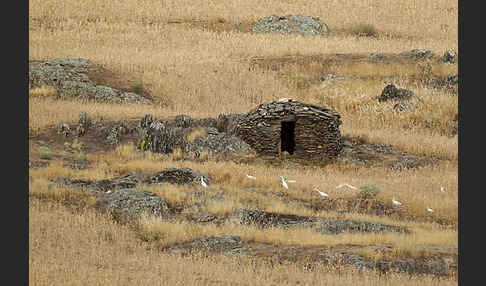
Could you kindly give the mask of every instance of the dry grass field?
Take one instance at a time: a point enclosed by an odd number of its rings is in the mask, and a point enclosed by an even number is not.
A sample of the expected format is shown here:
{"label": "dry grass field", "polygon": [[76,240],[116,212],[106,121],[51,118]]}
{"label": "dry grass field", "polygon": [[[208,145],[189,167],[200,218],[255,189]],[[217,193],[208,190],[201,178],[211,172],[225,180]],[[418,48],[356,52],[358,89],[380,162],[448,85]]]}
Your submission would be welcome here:
{"label": "dry grass field", "polygon": [[[43,164],[29,170],[29,273],[31,285],[351,285],[457,285],[457,276],[453,274],[439,279],[430,275],[411,276],[401,273],[382,275],[373,270],[360,272],[347,266],[315,264],[312,272],[302,263],[285,262],[274,266],[264,259],[201,253],[184,256],[160,250],[176,243],[189,242],[199,237],[231,233],[248,242],[306,249],[318,247],[363,247],[357,252],[372,260],[434,257],[430,247],[458,247],[458,138],[449,135],[458,109],[458,93],[428,86],[423,78],[458,73],[458,65],[430,61],[406,62],[400,60],[398,54],[415,49],[430,50],[440,56],[447,50],[458,50],[458,2],[448,0],[418,1],[395,0],[391,1],[167,1],[127,0],[112,2],[87,1],[29,0],[29,60],[36,61],[59,58],[85,58],[113,74],[103,79],[109,85],[128,89],[140,83],[153,100],[152,104],[118,104],[56,98],[56,89],[46,86],[29,90],[29,127],[36,132],[29,140],[29,159]],[[90,162],[89,169],[75,170],[66,165],[61,153],[72,138],[50,137],[61,123],[76,124],[79,112],[85,111],[96,121],[138,120],[147,113],[165,119],[184,113],[194,118],[216,117],[221,113],[244,113],[258,105],[284,97],[331,108],[342,116],[341,135],[367,142],[382,143],[406,154],[436,159],[438,163],[413,169],[395,170],[381,166],[362,166],[338,162],[323,166],[313,165],[296,167],[270,164],[260,160],[220,160],[204,153],[205,161],[181,160],[186,155],[176,152],[168,156],[137,152],[132,141],[111,148],[85,149],[81,159]],[[133,172],[156,172],[168,167],[187,168],[211,174],[211,187],[229,195],[223,200],[212,200],[203,207],[207,213],[225,217],[240,208],[253,208],[275,213],[333,219],[342,218],[372,221],[409,228],[410,234],[345,233],[327,236],[306,229],[240,228],[229,222],[219,225],[159,220],[145,216],[132,227],[117,223],[108,216],[90,210],[97,198],[62,187],[52,187],[49,180],[59,178],[94,180],[112,178]],[[328,36],[308,36],[252,33],[249,27],[252,22],[273,14],[298,14],[318,17],[330,27]],[[411,90],[424,101],[414,109],[406,112],[393,112],[393,103],[379,103],[376,99],[385,86],[386,81]],[[358,207],[343,203],[354,201],[357,192],[335,188],[343,182],[356,186],[375,185],[380,191],[375,198],[391,215],[369,211],[358,212]],[[140,185],[136,187],[153,192],[166,199],[171,207],[178,209],[198,205],[198,201],[185,192],[193,187],[174,185]],[[300,204],[283,203],[282,198],[242,191],[250,187],[277,194],[282,191],[278,176],[296,179],[285,194]],[[391,55],[397,60],[388,64],[374,63],[365,59],[370,52]],[[376,36],[356,36],[357,26],[369,24],[376,29]],[[310,191],[316,185],[330,196],[325,205]],[[343,75],[347,80],[320,82],[318,78],[326,74]],[[384,253],[370,250],[369,246],[391,246],[393,251]],[[188,137],[191,142],[206,132],[199,130]],[[392,197],[403,203],[400,207],[392,206]],[[249,181],[244,174],[254,174],[258,179]],[[310,204],[316,208],[301,207]]]}

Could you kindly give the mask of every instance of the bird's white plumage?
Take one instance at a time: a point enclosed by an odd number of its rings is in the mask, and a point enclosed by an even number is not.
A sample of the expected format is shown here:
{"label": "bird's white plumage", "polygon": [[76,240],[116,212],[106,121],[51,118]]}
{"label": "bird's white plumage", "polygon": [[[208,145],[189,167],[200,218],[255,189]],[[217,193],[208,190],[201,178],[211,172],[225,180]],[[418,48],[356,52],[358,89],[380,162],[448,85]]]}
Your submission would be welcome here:
{"label": "bird's white plumage", "polygon": [[295,180],[286,180],[287,183],[294,183],[297,181]]}
{"label": "bird's white plumage", "polygon": [[393,198],[392,197],[392,202],[393,204],[398,206],[402,205],[402,203],[398,201],[397,201]]}
{"label": "bird's white plumage", "polygon": [[427,211],[431,213],[435,212],[434,211],[434,210],[428,207],[427,206]]}
{"label": "bird's white plumage", "polygon": [[252,179],[257,179],[255,178],[257,177],[253,176],[247,174],[247,176],[246,174],[247,178]]}
{"label": "bird's white plumage", "polygon": [[441,186],[440,189],[441,192],[445,192],[445,187]]}
{"label": "bird's white plumage", "polygon": [[280,176],[282,184],[283,187],[287,189],[288,189],[288,186],[285,180],[282,176]]}
{"label": "bird's white plumage", "polygon": [[324,193],[326,192],[319,191],[321,190],[317,187],[316,186],[313,190],[317,192],[322,196],[324,197],[328,197],[328,194]]}
{"label": "bird's white plumage", "polygon": [[351,185],[346,183],[343,183],[339,185],[335,188],[341,188],[346,186],[347,187],[354,190],[357,190],[357,188]]}
{"label": "bird's white plumage", "polygon": [[208,187],[207,186],[207,185],[204,180],[202,176],[201,178],[201,183],[204,188]]}

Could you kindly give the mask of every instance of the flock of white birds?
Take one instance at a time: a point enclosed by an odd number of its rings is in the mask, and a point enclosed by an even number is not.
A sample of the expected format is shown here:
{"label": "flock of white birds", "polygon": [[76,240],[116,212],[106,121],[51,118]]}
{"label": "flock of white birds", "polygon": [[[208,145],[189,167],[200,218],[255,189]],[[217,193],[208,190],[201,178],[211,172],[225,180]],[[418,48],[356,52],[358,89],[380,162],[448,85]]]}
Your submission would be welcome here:
{"label": "flock of white birds", "polygon": [[[287,183],[294,183],[297,181],[295,180],[290,180],[281,176],[280,177],[282,186],[286,189],[288,190],[289,188]],[[358,190],[358,188],[349,184],[345,183],[341,183],[343,184],[339,184],[336,188],[339,189],[345,187],[346,187],[353,190]],[[325,198],[329,197],[329,195],[324,192],[321,191],[318,187],[314,187],[312,190],[316,192],[321,196]],[[400,206],[403,204],[402,203],[398,201],[393,196],[392,200],[392,204],[396,206]],[[209,187],[208,186],[203,177],[201,177],[201,185],[205,188]],[[256,180],[256,176],[248,175],[249,174],[246,175],[248,179]],[[426,209],[429,213],[433,213],[434,211],[432,208],[428,207]],[[445,188],[441,185],[440,190],[441,192],[445,192]]]}

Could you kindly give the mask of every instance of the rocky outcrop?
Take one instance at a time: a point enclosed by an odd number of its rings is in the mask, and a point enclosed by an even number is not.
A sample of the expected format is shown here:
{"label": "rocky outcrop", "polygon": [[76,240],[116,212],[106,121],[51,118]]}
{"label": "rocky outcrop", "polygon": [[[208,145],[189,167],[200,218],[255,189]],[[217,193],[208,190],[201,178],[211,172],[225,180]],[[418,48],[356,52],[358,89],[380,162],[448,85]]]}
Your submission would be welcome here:
{"label": "rocky outcrop", "polygon": [[402,88],[398,88],[393,84],[388,84],[383,90],[381,94],[377,98],[379,102],[382,102],[390,100],[399,101],[404,100],[408,100],[414,97],[419,98],[410,90]]}
{"label": "rocky outcrop", "polygon": [[286,228],[296,226],[305,226],[318,232],[325,234],[337,234],[345,232],[387,232],[385,231],[406,233],[409,231],[406,228],[383,224],[377,222],[359,221],[348,219],[332,219],[308,217],[295,215],[274,213],[258,210],[252,210],[242,209],[237,213],[240,218],[240,224],[249,225],[256,225],[263,228],[272,227],[279,227]]}
{"label": "rocky outcrop", "polygon": [[126,188],[107,194],[100,195],[96,203],[96,207],[102,208],[111,213],[117,217],[130,218],[134,218],[144,213],[147,213],[151,215],[160,217],[169,213],[169,208],[167,202],[156,194],[145,190],[141,190],[133,188]]}
{"label": "rocky outcrop", "polygon": [[195,171],[189,168],[177,168],[171,167],[163,170],[151,176],[150,177],[150,183],[166,183],[177,184],[181,185],[182,184],[186,184],[195,183],[200,184],[200,179],[203,178],[208,185],[210,181],[210,176],[207,174],[203,174],[197,171]]}
{"label": "rocky outcrop", "polygon": [[317,17],[298,15],[290,15],[284,16],[272,15],[260,19],[256,22],[252,24],[252,31],[254,32],[291,34],[314,35],[328,35],[328,26],[322,21]]}
{"label": "rocky outcrop", "polygon": [[75,98],[92,99],[103,102],[120,103],[150,103],[151,100],[132,92],[127,92],[114,88],[93,83],[87,75],[90,69],[94,67],[93,63],[87,59],[77,58],[59,58],[57,59],[44,61],[37,65],[29,67],[29,88],[45,86],[52,86],[56,88],[60,98]]}
{"label": "rocky outcrop", "polygon": [[424,60],[429,59],[435,56],[435,52],[434,54],[431,50],[421,49],[415,49],[408,51],[400,53],[402,54],[402,55],[411,57],[415,59],[419,59]]}
{"label": "rocky outcrop", "polygon": [[453,50],[447,50],[443,55],[441,59],[444,63],[446,63],[453,64],[457,62],[457,53]]}
{"label": "rocky outcrop", "polygon": [[[204,126],[218,126],[218,120],[192,119],[188,116],[184,116],[176,117],[175,121],[161,120],[157,120],[152,116],[146,115],[141,120],[140,124],[142,137],[139,144],[140,150],[149,150],[153,152],[167,154],[171,153],[177,148],[186,153],[200,154],[202,152],[207,151],[217,156],[225,156],[233,154],[247,154],[252,152],[251,147],[246,143],[240,139],[230,134],[223,132],[218,132],[217,127],[201,127]],[[188,141],[187,136],[193,132],[202,128],[205,132],[193,140]],[[220,128],[224,129],[228,127],[228,122],[224,122],[220,124]]]}

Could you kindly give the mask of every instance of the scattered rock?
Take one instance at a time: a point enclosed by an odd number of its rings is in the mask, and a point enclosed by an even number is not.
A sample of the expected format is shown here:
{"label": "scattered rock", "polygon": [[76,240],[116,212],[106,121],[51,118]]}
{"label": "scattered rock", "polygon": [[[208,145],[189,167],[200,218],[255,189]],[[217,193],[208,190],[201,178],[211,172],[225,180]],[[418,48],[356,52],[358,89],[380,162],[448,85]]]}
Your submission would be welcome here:
{"label": "scattered rock", "polygon": [[405,89],[401,88],[397,88],[396,86],[392,84],[388,84],[383,90],[380,96],[377,97],[378,101],[381,102],[391,100],[407,100],[413,97],[416,97],[414,93],[412,91]]}
{"label": "scattered rock", "polygon": [[458,86],[459,78],[457,74],[453,73],[443,77],[435,77],[430,80],[429,86],[432,88],[442,88],[451,89]]}
{"label": "scattered rock", "polygon": [[58,133],[66,137],[68,137],[70,134],[70,128],[68,124],[63,123],[63,124],[60,125],[58,129]]}
{"label": "scattered rock", "polygon": [[169,167],[155,174],[150,177],[150,183],[161,183],[182,184],[186,184],[195,183],[200,184],[200,179],[203,178],[205,182],[209,185],[211,179],[208,174],[203,174],[197,171],[195,171],[189,168],[179,168]]}
{"label": "scattered rock", "polygon": [[92,120],[86,112],[80,112],[79,115],[78,126],[77,124],[76,133],[78,137],[79,137],[85,134],[87,131],[92,125]]}
{"label": "scattered rock", "polygon": [[183,249],[203,250],[212,251],[230,251],[236,248],[240,248],[243,242],[239,236],[235,235],[227,234],[218,236],[200,237],[195,240],[190,242],[184,243],[170,247],[172,250]]}
{"label": "scattered rock", "polygon": [[132,188],[127,188],[125,189],[121,189],[115,192],[100,195],[95,205],[99,208],[105,209],[117,217],[134,218],[146,212],[154,216],[158,216],[160,217],[169,213],[168,203],[162,198],[151,192]]}
{"label": "scattered rock", "polygon": [[[217,120],[193,120],[186,116],[182,117],[178,117],[174,122],[156,120],[152,122],[149,127],[143,130],[139,145],[142,150],[149,150],[153,152],[168,154],[173,152],[177,148],[184,152],[189,153],[200,154],[205,151],[208,151],[214,155],[219,156],[225,156],[233,154],[248,154],[252,151],[250,146],[239,138],[227,133],[221,133],[214,127],[203,127],[205,131],[205,135],[200,136],[192,142],[187,141],[187,136],[197,128],[204,124],[217,126]],[[221,128],[225,128],[226,125],[220,124]],[[192,126],[190,127],[179,127],[177,126]]]}
{"label": "scattered rock", "polygon": [[305,35],[328,35],[328,26],[322,21],[317,17],[297,15],[290,15],[284,16],[272,15],[260,19],[256,22],[252,24],[252,31],[254,32],[291,34],[295,33]]}
{"label": "scattered rock", "polygon": [[370,53],[369,56],[370,58],[371,56],[372,60],[377,62],[381,61],[385,59],[385,54],[379,53]]}
{"label": "scattered rock", "polygon": [[338,80],[344,80],[345,78],[345,77],[338,75],[330,74],[328,74],[319,78],[320,81]]}
{"label": "scattered rock", "polygon": [[393,109],[398,112],[400,112],[408,110],[412,110],[417,106],[414,103],[410,102],[399,102],[393,106]]}
{"label": "scattered rock", "polygon": [[187,152],[199,152],[207,151],[211,152],[214,156],[228,156],[240,154],[249,154],[253,151],[251,147],[245,142],[239,138],[230,134],[226,133],[219,133],[216,128],[212,129],[208,128],[206,134],[195,139],[193,143],[187,142],[186,147]]}
{"label": "scattered rock", "polygon": [[317,218],[285,214],[274,213],[258,210],[241,209],[236,213],[240,218],[240,224],[249,225],[256,225],[264,228],[271,227],[279,227],[286,228],[296,226],[305,226],[324,234],[337,234],[345,232],[383,232],[387,231],[396,232],[409,233],[406,228],[383,224],[377,222],[359,221],[348,219],[336,219],[332,220],[324,218]]}
{"label": "scattered rock", "polygon": [[457,53],[453,50],[447,50],[442,57],[442,60],[443,62],[453,64],[457,62]]}
{"label": "scattered rock", "polygon": [[192,119],[190,116],[184,115],[177,115],[175,118],[175,125],[176,127],[187,128],[191,126]]}
{"label": "scattered rock", "polygon": [[429,59],[436,55],[432,52],[433,51],[422,49],[414,49],[410,51],[403,52],[402,55],[409,56],[410,56],[417,59]]}
{"label": "scattered rock", "polygon": [[142,183],[148,182],[148,173],[131,173],[118,178],[110,179],[104,179],[95,181],[79,179],[67,179],[69,178],[54,179],[53,182],[57,184],[66,185],[75,188],[79,188],[85,191],[99,193],[104,193],[125,188],[134,188],[137,184]]}

